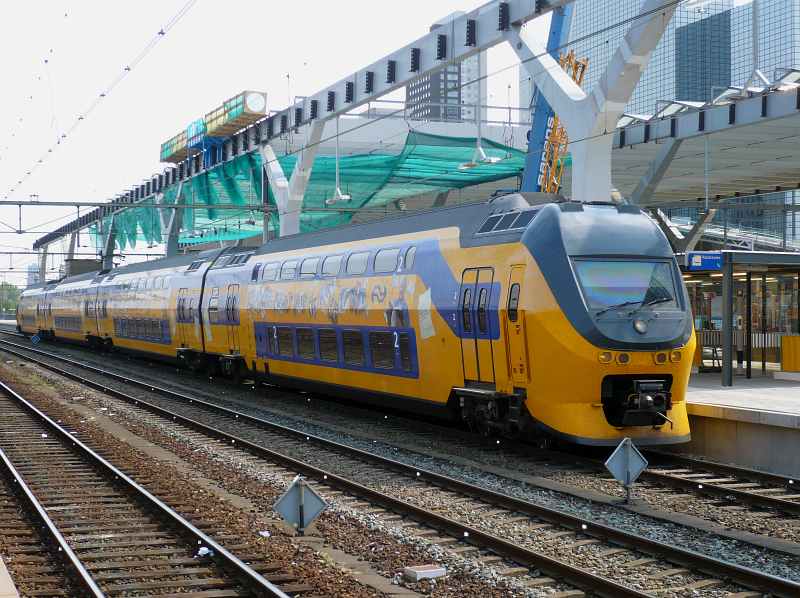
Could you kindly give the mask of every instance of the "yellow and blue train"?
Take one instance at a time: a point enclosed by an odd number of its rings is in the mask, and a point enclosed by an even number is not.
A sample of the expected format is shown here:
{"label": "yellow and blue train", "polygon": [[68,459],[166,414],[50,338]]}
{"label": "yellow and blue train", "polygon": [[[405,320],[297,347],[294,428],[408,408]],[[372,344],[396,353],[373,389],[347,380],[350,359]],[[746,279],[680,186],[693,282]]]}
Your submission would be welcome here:
{"label": "yellow and blue train", "polygon": [[607,203],[575,203],[557,195],[514,193],[424,212],[274,239],[257,248],[224,248],[142,263],[32,286],[22,293],[16,310],[20,332],[165,360],[180,360],[195,370],[251,378],[435,416],[463,419],[479,430],[532,439],[544,447],[555,437],[581,444],[613,446],[626,436],[639,445],[677,443],[690,439],[684,398],[696,343],[686,289],[668,242],[652,220],[633,206]]}

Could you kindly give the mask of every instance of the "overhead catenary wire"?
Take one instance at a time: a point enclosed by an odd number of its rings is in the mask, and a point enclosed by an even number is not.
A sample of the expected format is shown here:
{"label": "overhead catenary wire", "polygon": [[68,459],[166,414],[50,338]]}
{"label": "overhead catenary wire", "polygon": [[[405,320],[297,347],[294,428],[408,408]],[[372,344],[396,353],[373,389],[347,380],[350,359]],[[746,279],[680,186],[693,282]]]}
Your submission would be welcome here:
{"label": "overhead catenary wire", "polygon": [[[54,49],[70,11],[72,4],[72,0],[66,10],[53,40],[47,53],[33,87],[30,93],[20,116],[16,121],[11,134],[0,153],[0,161],[2,159],[15,139],[22,122],[23,123],[28,110],[35,97],[40,82],[41,82],[43,74],[47,73],[48,79],[50,79],[49,72],[49,61],[53,54]],[[51,101],[52,99],[52,86],[51,88]]]}
{"label": "overhead catenary wire", "polygon": [[169,31],[173,28],[198,0],[189,0],[169,22],[166,26],[162,27],[155,36],[135,58],[129,63],[125,67],[112,83],[100,93],[98,98],[85,110],[61,136],[54,145],[47,149],[33,166],[19,180],[5,196],[6,199],[18,189],[59,146],[63,140],[67,138],[97,107],[143,59]]}

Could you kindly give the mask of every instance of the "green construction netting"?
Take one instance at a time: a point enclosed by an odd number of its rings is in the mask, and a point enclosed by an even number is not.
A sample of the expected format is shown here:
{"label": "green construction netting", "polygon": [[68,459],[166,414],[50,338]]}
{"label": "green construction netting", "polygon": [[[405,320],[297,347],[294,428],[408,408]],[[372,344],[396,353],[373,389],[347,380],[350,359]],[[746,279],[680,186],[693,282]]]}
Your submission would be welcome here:
{"label": "green construction netting", "polygon": [[[478,157],[478,165],[472,168],[458,168],[474,159],[476,152],[476,139],[439,136],[410,131],[402,151],[395,155],[375,153],[339,156],[339,188],[350,200],[328,205],[326,201],[334,196],[336,187],[336,160],[334,156],[317,156],[303,201],[300,230],[305,231],[339,225],[350,221],[355,211],[364,208],[382,207],[412,196],[437,193],[496,181],[519,175],[524,165],[525,153],[484,138],[480,144],[487,159],[500,159],[495,162]],[[263,212],[258,211],[262,194],[261,158],[257,153],[238,157],[191,179],[181,187],[185,205],[203,206],[203,209],[185,209],[180,236],[181,243],[194,243],[231,240],[249,237],[263,232]],[[156,201],[148,200],[114,216],[117,249],[135,248],[138,241],[150,245],[164,241],[162,233],[173,210],[168,208],[152,209]],[[269,187],[267,201],[274,210],[268,213],[270,231],[278,231],[279,226],[274,197]],[[297,155],[283,155],[277,160],[289,179],[297,159]],[[166,189],[161,205],[172,205],[176,202],[177,185]],[[99,247],[99,230],[92,228],[95,244]],[[102,226],[105,231],[111,227],[111,217],[107,217]],[[215,209],[220,206],[237,206],[242,210]]]}

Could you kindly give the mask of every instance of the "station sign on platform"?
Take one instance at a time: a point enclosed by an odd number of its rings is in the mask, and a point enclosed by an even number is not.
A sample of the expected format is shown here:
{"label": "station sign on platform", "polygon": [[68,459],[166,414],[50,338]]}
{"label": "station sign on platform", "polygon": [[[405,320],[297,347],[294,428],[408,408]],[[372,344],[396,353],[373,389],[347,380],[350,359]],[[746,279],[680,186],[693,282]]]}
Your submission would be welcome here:
{"label": "station sign on platform", "polygon": [[687,252],[685,255],[685,269],[697,271],[722,271],[722,253],[718,251],[710,251],[708,252]]}

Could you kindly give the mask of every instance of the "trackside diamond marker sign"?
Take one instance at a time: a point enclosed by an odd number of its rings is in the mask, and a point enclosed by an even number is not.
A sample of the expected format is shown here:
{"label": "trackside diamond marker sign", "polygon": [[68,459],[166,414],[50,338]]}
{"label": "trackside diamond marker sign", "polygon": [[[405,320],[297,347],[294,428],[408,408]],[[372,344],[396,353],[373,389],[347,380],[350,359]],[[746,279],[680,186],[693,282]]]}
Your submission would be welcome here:
{"label": "trackside diamond marker sign", "polygon": [[631,486],[648,464],[646,460],[632,443],[630,438],[625,438],[604,464],[607,469],[627,492],[626,504],[631,504]]}
{"label": "trackside diamond marker sign", "polygon": [[298,475],[287,491],[279,498],[274,507],[279,515],[302,534],[307,527],[314,521],[327,505],[323,498]]}
{"label": "trackside diamond marker sign", "polygon": [[41,339],[40,338],[37,334],[34,334],[31,338],[31,339],[34,343],[38,343]]}

